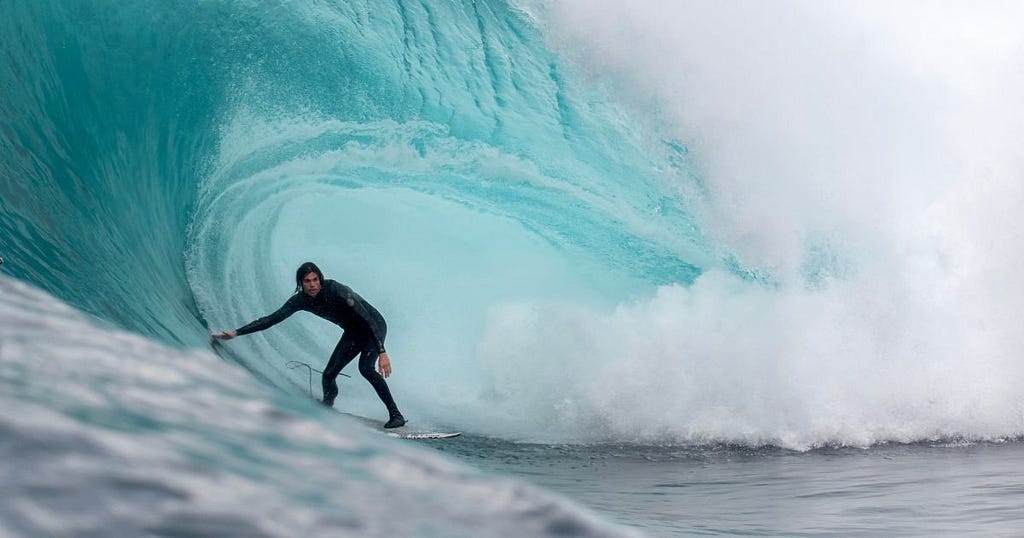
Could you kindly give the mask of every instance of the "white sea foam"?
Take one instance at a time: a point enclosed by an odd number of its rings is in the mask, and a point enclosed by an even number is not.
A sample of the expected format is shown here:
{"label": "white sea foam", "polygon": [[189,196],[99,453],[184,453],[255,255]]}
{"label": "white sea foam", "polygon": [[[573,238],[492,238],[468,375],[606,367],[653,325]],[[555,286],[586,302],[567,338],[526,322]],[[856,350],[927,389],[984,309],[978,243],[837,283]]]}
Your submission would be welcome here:
{"label": "white sea foam", "polygon": [[943,436],[1012,437],[1024,433],[1024,399],[1013,386],[1022,375],[1024,284],[1020,238],[1024,175],[1018,144],[1024,135],[1024,116],[1015,102],[1024,92],[1020,6],[1010,3],[932,3],[915,7],[873,3],[643,2],[635,3],[562,1],[530,5],[556,48],[585,68],[593,80],[607,83],[641,115],[661,110],[667,132],[689,147],[708,194],[699,207],[705,232],[745,267],[765,277],[769,284],[746,282],[712,270],[689,288],[665,286],[651,299],[628,302],[611,315],[535,302],[496,308],[481,354],[494,370],[502,400],[522,402],[534,420],[522,433],[595,437],[771,442],[799,448],[819,444],[917,440]]}

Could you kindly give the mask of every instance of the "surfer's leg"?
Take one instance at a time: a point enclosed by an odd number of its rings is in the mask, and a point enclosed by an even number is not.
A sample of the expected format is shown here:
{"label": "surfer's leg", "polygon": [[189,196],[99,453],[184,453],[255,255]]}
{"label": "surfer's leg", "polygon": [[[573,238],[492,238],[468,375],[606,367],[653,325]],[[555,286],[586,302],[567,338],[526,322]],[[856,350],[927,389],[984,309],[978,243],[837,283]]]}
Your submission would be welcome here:
{"label": "surfer's leg", "polygon": [[338,393],[338,388],[336,382],[336,378],[344,367],[358,354],[361,342],[351,337],[347,331],[339,341],[335,348],[327,365],[324,370],[322,378],[322,382],[324,398],[322,402],[326,405],[333,406],[333,403]]}
{"label": "surfer's leg", "polygon": [[381,401],[386,405],[390,418],[385,427],[395,427],[404,425],[405,421],[398,409],[387,384],[384,378],[376,371],[375,367],[378,357],[378,353],[375,346],[372,342],[367,342],[366,346],[362,349],[359,362],[359,370],[362,376],[372,385]]}

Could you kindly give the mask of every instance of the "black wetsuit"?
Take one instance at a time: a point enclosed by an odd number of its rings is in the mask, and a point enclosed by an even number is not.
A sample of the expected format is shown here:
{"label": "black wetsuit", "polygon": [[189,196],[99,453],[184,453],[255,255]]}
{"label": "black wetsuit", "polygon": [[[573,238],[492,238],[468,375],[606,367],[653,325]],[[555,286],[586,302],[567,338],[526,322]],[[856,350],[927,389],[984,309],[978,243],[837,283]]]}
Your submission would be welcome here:
{"label": "black wetsuit", "polygon": [[359,372],[370,382],[392,417],[400,414],[384,378],[374,368],[378,355],[385,352],[384,343],[387,328],[385,321],[379,312],[350,288],[334,280],[325,279],[316,297],[311,297],[303,292],[296,293],[277,311],[237,329],[237,336],[264,330],[282,321],[297,311],[302,310],[313,313],[338,325],[345,331],[335,348],[323,373],[322,381],[325,404],[332,405],[338,391],[336,379],[341,370],[360,352]]}

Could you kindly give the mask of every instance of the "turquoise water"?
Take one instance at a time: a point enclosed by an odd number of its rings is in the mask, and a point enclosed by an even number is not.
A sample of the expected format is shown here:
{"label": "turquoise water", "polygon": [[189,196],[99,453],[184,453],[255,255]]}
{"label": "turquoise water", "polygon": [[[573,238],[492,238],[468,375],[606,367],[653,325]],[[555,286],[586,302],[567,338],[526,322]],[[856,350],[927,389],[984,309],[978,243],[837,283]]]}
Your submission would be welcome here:
{"label": "turquoise water", "polygon": [[[1014,466],[1024,425],[1024,400],[1019,394],[1022,296],[1017,240],[1020,165],[1013,142],[1023,123],[1015,115],[1014,13],[985,8],[935,11],[936,34],[908,32],[914,16],[861,6],[716,7],[642,2],[630,10],[613,2],[322,2],[305,5],[220,1],[130,2],[11,1],[0,19],[0,375],[4,466],[0,528],[11,535],[183,534],[292,536],[300,532],[443,535],[602,534],[780,534],[863,533],[1004,532],[1017,514],[1004,505],[1020,493],[993,477]],[[465,438],[452,444],[395,444],[314,406],[319,389],[290,360],[322,365],[339,335],[331,324],[303,315],[210,352],[208,333],[239,326],[278,307],[291,294],[293,269],[309,259],[365,297],[387,317],[395,398],[413,421],[464,429]],[[912,505],[937,467],[977,455],[988,471],[961,474],[940,485],[957,492],[985,488],[983,513],[945,498],[946,524],[916,523]],[[903,458],[899,491],[860,505],[841,492],[852,471],[870,488],[884,488],[891,454]],[[340,408],[373,418],[383,414],[368,384],[343,378]],[[823,483],[827,518],[805,518],[802,492]],[[794,466],[777,489],[769,470]],[[760,485],[782,500],[766,508]],[[737,510],[718,510],[705,495]],[[380,506],[401,506],[399,519]]]}

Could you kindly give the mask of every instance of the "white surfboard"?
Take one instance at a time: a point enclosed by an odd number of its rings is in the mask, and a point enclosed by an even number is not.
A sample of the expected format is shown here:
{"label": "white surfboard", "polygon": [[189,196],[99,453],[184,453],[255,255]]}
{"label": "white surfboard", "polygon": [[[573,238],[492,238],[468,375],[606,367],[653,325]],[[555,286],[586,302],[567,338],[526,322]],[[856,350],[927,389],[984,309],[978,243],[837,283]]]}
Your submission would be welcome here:
{"label": "white surfboard", "polygon": [[420,440],[431,439],[447,439],[461,436],[461,432],[421,432],[417,431],[407,432],[395,431],[398,430],[402,430],[404,427],[391,430],[386,430],[385,432],[388,436],[406,439]]}

